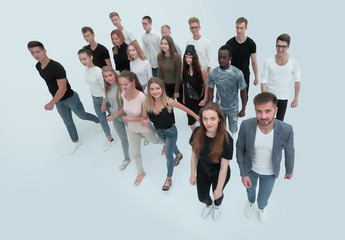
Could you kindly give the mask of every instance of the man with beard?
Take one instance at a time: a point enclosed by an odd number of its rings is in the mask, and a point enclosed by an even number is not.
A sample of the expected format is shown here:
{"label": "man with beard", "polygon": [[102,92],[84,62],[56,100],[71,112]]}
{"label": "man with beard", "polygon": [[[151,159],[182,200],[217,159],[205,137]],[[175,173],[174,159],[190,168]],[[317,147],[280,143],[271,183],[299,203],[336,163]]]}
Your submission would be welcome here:
{"label": "man with beard", "polygon": [[276,179],[279,175],[282,152],[284,148],[285,158],[285,179],[290,179],[293,177],[294,157],[295,153],[294,146],[293,131],[292,126],[275,118],[277,111],[277,97],[273,94],[268,92],[264,92],[257,95],[254,99],[255,111],[257,117],[243,121],[240,127],[239,133],[236,145],[236,155],[239,166],[243,184],[247,190],[248,203],[245,209],[246,216],[250,218],[254,212],[254,203],[256,199],[256,186],[259,179],[259,186],[257,200],[259,212],[259,218],[261,222],[266,222],[267,216],[266,207]]}

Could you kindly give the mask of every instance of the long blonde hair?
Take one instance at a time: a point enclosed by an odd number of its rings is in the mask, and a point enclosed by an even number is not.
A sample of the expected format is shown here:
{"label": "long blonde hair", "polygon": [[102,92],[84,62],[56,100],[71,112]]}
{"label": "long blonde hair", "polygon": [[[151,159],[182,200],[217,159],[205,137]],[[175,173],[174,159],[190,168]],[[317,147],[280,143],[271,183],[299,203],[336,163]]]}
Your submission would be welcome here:
{"label": "long blonde hair", "polygon": [[[116,100],[119,107],[120,108],[123,104],[121,96],[120,98],[121,92],[121,88],[119,82],[119,77],[115,70],[112,67],[108,66],[104,66],[102,69],[102,74],[105,72],[111,72],[113,73],[115,77],[115,81],[117,86],[116,96]],[[111,84],[110,84],[104,79],[104,75],[103,78],[104,82],[105,90],[106,99],[110,106],[110,104],[108,99],[108,95],[111,88]]]}
{"label": "long blonde hair", "polygon": [[167,109],[170,114],[172,110],[172,106],[169,105],[168,101],[168,97],[166,94],[164,82],[160,79],[156,77],[152,77],[148,82],[147,87],[148,91],[147,89],[146,106],[146,108],[148,112],[153,112],[153,107],[155,100],[153,96],[151,95],[150,90],[150,85],[154,83],[158,84],[160,87],[162,91],[162,94],[160,98],[162,100],[163,106],[167,108]]}
{"label": "long blonde hair", "polygon": [[130,54],[129,53],[129,46],[133,46],[136,51],[138,56],[141,60],[145,60],[147,59],[142,49],[136,40],[132,41],[132,42],[128,44],[127,49],[127,54],[129,61],[132,61],[136,59],[131,58]]}

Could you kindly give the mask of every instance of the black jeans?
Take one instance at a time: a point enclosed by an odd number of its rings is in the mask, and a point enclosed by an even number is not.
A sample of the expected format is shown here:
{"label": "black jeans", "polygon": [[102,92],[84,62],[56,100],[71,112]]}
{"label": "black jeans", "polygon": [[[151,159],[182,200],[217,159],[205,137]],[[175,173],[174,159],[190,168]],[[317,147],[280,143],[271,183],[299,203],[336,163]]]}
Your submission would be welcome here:
{"label": "black jeans", "polygon": [[284,118],[286,111],[288,100],[279,100],[278,98],[278,102],[277,104],[278,110],[276,115],[276,119],[283,121],[284,119]]}
{"label": "black jeans", "polygon": [[[209,193],[210,193],[210,188],[212,184],[212,192],[216,189],[218,181],[219,171],[220,168],[214,167],[215,168],[210,168],[201,170],[197,169],[197,189],[199,201],[206,204],[206,205],[210,205],[212,204],[212,200]],[[230,178],[231,172],[230,168],[228,165],[227,175],[224,184],[223,189],[224,189]],[[224,197],[224,192],[221,197],[217,199],[214,200],[215,205],[218,206],[221,204]]]}

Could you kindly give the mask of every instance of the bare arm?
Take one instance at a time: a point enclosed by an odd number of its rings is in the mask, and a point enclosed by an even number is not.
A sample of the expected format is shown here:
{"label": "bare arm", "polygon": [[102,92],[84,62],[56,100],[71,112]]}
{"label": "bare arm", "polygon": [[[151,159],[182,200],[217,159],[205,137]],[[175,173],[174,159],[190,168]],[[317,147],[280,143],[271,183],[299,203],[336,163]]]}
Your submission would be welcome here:
{"label": "bare arm", "polygon": [[240,91],[241,100],[242,104],[242,108],[238,115],[240,117],[244,117],[245,115],[245,110],[247,102],[247,94],[246,89],[244,89]]}
{"label": "bare arm", "polygon": [[210,88],[209,86],[208,91],[208,101],[211,102],[213,101],[214,95],[214,88]]}
{"label": "bare arm", "polygon": [[251,59],[252,67],[255,77],[254,84],[255,86],[258,85],[259,82],[258,77],[258,68],[257,59],[257,55],[258,54],[255,53],[251,54]]}
{"label": "bare arm", "polygon": [[170,98],[169,98],[168,102],[170,106],[176,107],[184,111],[195,118],[198,122],[199,120],[198,114],[197,116],[192,110],[191,110],[185,106],[174,100]]}
{"label": "bare arm", "polygon": [[199,106],[204,106],[206,104],[208,97],[208,86],[206,85],[207,81],[208,75],[207,71],[202,67],[201,66],[201,70],[203,82],[205,86],[204,92],[204,96],[203,100],[199,103]]}
{"label": "bare arm", "polygon": [[227,174],[228,167],[230,160],[222,158],[221,161],[221,165],[218,177],[218,181],[217,186],[214,192],[214,199],[217,199],[221,197],[222,196],[222,192],[224,185]]}
{"label": "bare arm", "polygon": [[266,92],[267,91],[267,87],[266,83],[261,83],[261,92]]}
{"label": "bare arm", "polygon": [[124,114],[125,113],[122,107],[120,110],[113,114],[108,116],[107,119],[108,121],[112,121],[114,119]]}
{"label": "bare arm", "polygon": [[291,103],[291,107],[294,108],[298,106],[298,100],[300,89],[300,82],[295,82],[294,86],[295,88],[295,94],[293,102]]}
{"label": "bare arm", "polygon": [[44,106],[45,110],[52,110],[54,108],[54,104],[60,100],[64,95],[66,93],[67,87],[67,79],[65,78],[63,79],[57,79],[58,90],[57,91],[51,101]]}
{"label": "bare arm", "polygon": [[196,169],[198,164],[198,160],[197,155],[193,152],[195,151],[192,151],[191,162],[191,168],[190,183],[191,185],[195,185],[196,183]]}
{"label": "bare arm", "polygon": [[109,57],[108,59],[105,59],[105,61],[107,65],[107,66],[112,67],[111,61]]}

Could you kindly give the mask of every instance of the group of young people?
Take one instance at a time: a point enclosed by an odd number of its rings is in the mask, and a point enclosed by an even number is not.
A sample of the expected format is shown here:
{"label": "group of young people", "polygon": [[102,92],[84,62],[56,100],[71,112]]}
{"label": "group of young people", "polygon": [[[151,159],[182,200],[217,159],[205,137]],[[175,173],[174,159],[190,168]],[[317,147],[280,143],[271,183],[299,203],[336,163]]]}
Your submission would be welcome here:
{"label": "group of young people", "polygon": [[[152,30],[152,19],[148,16],[142,17],[142,24],[145,31],[142,37],[142,49],[131,31],[123,27],[118,13],[112,12],[109,16],[116,29],[111,32],[112,50],[115,66],[114,70],[107,48],[95,41],[95,35],[91,27],[82,27],[83,38],[90,44],[77,51],[80,61],[85,67],[85,81],[89,85],[96,116],[86,112],[76,92],[72,90],[62,65],[47,56],[45,47],[38,41],[30,41],[27,47],[37,61],[36,68],[45,81],[53,97],[49,103],[45,105],[45,110],[52,110],[55,105],[69,132],[72,142],[69,154],[74,153],[81,144],[72,117],[72,111],[82,119],[91,121],[97,124],[97,131],[103,131],[107,139],[104,149],[106,152],[114,143],[108,123],[111,121],[121,141],[124,158],[119,168],[124,170],[131,161],[130,153],[135,162],[138,173],[133,185],[139,185],[145,176],[140,148],[141,142],[161,145],[167,160],[167,176],[162,187],[165,192],[171,188],[173,171],[183,157],[177,145],[178,132],[175,125],[174,106],[187,113],[188,123],[192,131],[189,142],[192,147],[190,184],[197,186],[198,198],[205,206],[202,211],[203,219],[212,213],[214,221],[219,218],[224,195],[223,190],[230,178],[229,161],[233,158],[234,144],[236,138],[236,156],[243,184],[247,190],[248,202],[245,211],[246,217],[252,217],[254,210],[254,201],[258,202],[260,222],[265,222],[267,217],[266,207],[276,179],[279,174],[283,149],[285,154],[285,179],[291,179],[293,175],[294,155],[293,132],[292,127],[283,121],[289,95],[289,86],[293,80],[295,87],[295,96],[291,106],[297,107],[300,84],[300,74],[297,62],[289,56],[290,37],[286,34],[279,35],[276,42],[276,55],[265,62],[261,83],[262,92],[254,98],[256,117],[242,121],[238,136],[237,118],[245,116],[245,110],[248,98],[249,82],[249,65],[251,60],[255,77],[254,86],[259,83],[255,42],[244,34],[247,29],[247,20],[241,16],[236,22],[236,36],[218,49],[218,67],[211,70],[211,53],[209,40],[200,35],[200,20],[194,16],[187,21],[194,38],[187,41],[183,56],[179,47],[175,45],[168,25],[162,25],[162,36]],[[241,111],[238,97],[239,90],[241,99]],[[226,129],[227,118],[230,135]],[[209,194],[212,186],[213,200]],[[258,195],[255,191],[259,180]],[[201,126],[195,126],[198,120]],[[214,87],[216,98],[214,103]]]}

